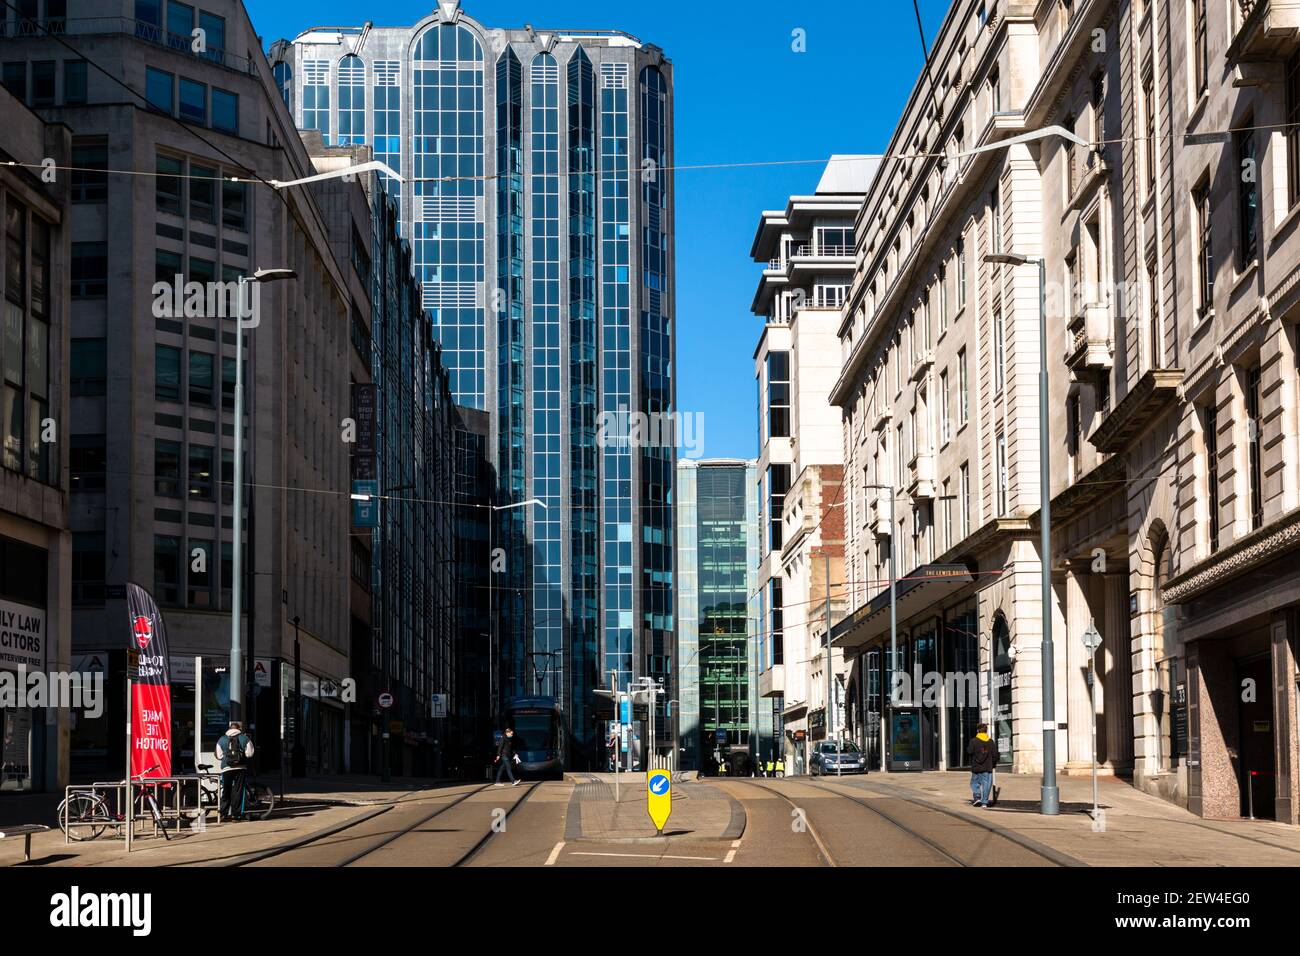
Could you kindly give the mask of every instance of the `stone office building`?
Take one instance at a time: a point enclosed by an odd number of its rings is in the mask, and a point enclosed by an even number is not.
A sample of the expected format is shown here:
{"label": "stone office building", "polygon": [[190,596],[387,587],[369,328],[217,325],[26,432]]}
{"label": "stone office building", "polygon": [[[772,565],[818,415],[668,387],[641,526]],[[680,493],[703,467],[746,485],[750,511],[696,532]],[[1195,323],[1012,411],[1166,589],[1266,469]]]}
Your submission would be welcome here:
{"label": "stone office building", "polygon": [[[827,391],[839,373],[838,322],[854,271],[854,219],[879,162],[878,157],[839,155],[832,156],[812,193],[790,197],[783,208],[762,212],[750,254],[763,268],[750,310],[763,322],[753,358],[759,399],[757,484],[760,517],[759,562],[751,602],[756,626],[757,687],[765,705],[771,708],[775,739],[764,742],[764,760],[779,754],[791,774],[808,767],[809,743],[843,733],[845,660],[842,652],[834,655],[833,681],[827,681],[825,603],[828,585],[835,606],[843,605],[842,517],[849,506],[841,480],[842,446],[839,411],[827,402]],[[828,721],[828,684],[833,698]]]}
{"label": "stone office building", "polygon": [[[109,668],[109,687],[120,686],[127,642],[125,605],[117,588],[130,580],[150,587],[166,614],[173,661],[177,768],[191,764],[196,717],[208,748],[224,717],[225,673],[213,673],[204,686],[217,697],[194,715],[185,666],[196,654],[224,668],[230,643],[234,481],[246,480],[243,618],[250,706],[265,765],[275,766],[284,686],[280,663],[292,660],[297,616],[304,670],[335,686],[350,674],[348,449],[339,427],[350,411],[350,296],[312,192],[302,187],[272,188],[256,179],[291,181],[314,172],[243,5],[235,0],[205,0],[196,5],[140,0],[70,2],[60,7],[55,39],[7,11],[0,52],[8,85],[20,83],[31,107],[72,129],[71,288],[71,410],[66,432],[70,448],[74,654]],[[232,320],[205,309],[203,315],[169,317],[155,308],[154,282],[230,283],[266,267],[292,269],[297,278],[261,287],[257,327],[245,328],[245,421],[233,421],[235,332]],[[79,723],[74,757],[86,773],[121,772],[121,695],[112,695],[104,719]],[[343,765],[343,721],[328,720],[308,756],[309,771],[338,771]],[[233,474],[234,428],[247,435],[244,476]],[[207,46],[196,53],[192,33],[200,28]],[[52,4],[39,3],[36,18],[50,20]]]}
{"label": "stone office building", "polygon": [[[1295,9],[1285,4],[1095,2],[1030,5],[955,3],[936,42],[934,102],[921,81],[898,130],[896,150],[948,155],[896,163],[866,201],[858,239],[866,259],[840,334],[852,351],[834,395],[845,407],[846,448],[864,447],[873,464],[886,439],[862,435],[906,408],[901,474],[914,500],[924,451],[937,452],[934,481],[955,489],[953,520],[938,494],[935,557],[925,548],[925,511],[900,516],[900,567],[916,580],[900,587],[899,618],[916,655],[916,617],[936,615],[950,629],[950,604],[972,597],[969,648],[993,679],[983,683],[977,713],[992,718],[1016,769],[1041,768],[1040,607],[1037,269],[984,261],[989,251],[1044,258],[1052,512],[1052,591],[1058,767],[1083,774],[1091,765],[1094,718],[1100,767],[1207,817],[1267,816],[1296,824],[1297,710],[1295,553],[1300,494],[1297,454],[1296,269],[1300,248],[1293,226],[1300,190],[1300,73]],[[961,310],[970,302],[974,327],[944,342],[942,317],[916,341],[917,317],[927,314],[924,276],[944,275],[945,263]],[[838,642],[877,647],[888,602],[878,594],[836,628]],[[956,154],[1049,126],[1064,127],[1089,146],[1056,135],[974,154]],[[1083,634],[1091,626],[1101,633],[1095,693],[1090,701]],[[913,385],[893,380],[890,342],[913,356]],[[907,518],[920,518],[919,555],[908,555]],[[948,753],[963,719],[947,700]],[[883,376],[890,387],[866,417]],[[914,428],[935,440],[907,446]]]}
{"label": "stone office building", "polygon": [[[66,672],[72,667],[71,646],[72,553],[68,522],[68,337],[70,309],[68,201],[70,194],[71,139],[65,125],[44,121],[7,88],[0,91],[0,244],[0,303],[5,324],[0,359],[4,377],[4,412],[0,432],[0,667],[12,681],[22,672]],[[68,783],[70,734],[78,716],[71,707],[34,706],[16,697],[0,703],[0,794],[59,789]],[[53,180],[44,176],[46,160],[55,166]]]}

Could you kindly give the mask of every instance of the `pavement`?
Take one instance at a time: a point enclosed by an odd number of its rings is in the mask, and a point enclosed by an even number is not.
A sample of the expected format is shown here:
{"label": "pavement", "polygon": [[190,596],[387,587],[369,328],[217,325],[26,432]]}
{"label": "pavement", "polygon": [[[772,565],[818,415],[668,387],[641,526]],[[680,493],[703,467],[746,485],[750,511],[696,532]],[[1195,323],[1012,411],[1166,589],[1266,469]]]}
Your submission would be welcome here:
{"label": "pavement", "polygon": [[[572,773],[562,781],[526,782],[517,787],[410,779],[378,780],[338,776],[286,781],[287,799],[268,820],[210,825],[202,832],[181,831],[168,841],[149,832],[138,837],[130,854],[108,833],[96,840],[66,844],[58,829],[34,837],[31,864],[22,864],[22,839],[0,840],[0,865],[73,866],[512,866],[564,867],[637,866],[924,866],[1300,866],[1300,829],[1268,821],[1206,821],[1114,778],[1100,778],[1104,826],[1093,827],[1089,778],[1060,777],[1062,813],[1046,818],[1038,812],[1040,778],[999,773],[1000,799],[990,810],[969,806],[969,774],[934,772],[843,777],[733,778],[695,780],[679,775],[674,780],[672,812],[663,837],[656,834],[647,814],[644,774],[621,774],[616,793],[613,774]],[[11,822],[55,822],[50,795],[4,796],[0,808]]]}
{"label": "pavement", "polygon": [[1111,776],[1099,777],[1099,804],[1104,813],[1104,829],[1094,830],[1092,818],[1092,786],[1090,777],[1058,776],[1061,813],[1053,817],[1040,814],[1041,776],[998,773],[995,781],[1001,792],[996,807],[986,810],[971,807],[968,772],[929,772],[798,779],[816,779],[870,795],[898,797],[1005,835],[1030,841],[1090,866],[1300,866],[1300,828],[1270,821],[1206,820],[1162,799],[1135,789],[1127,781]]}

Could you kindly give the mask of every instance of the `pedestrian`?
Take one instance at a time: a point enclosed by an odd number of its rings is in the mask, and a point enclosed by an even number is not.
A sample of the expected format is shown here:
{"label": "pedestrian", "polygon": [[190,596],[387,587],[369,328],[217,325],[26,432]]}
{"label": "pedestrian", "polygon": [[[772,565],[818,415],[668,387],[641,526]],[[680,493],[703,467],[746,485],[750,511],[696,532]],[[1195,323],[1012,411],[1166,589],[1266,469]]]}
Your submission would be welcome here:
{"label": "pedestrian", "polygon": [[219,762],[221,777],[221,793],[218,811],[218,820],[243,820],[245,785],[247,770],[255,751],[251,737],[243,732],[241,721],[230,721],[227,733],[216,742],[214,752]]}
{"label": "pedestrian", "polygon": [[778,757],[775,764],[774,772],[776,777],[784,778],[784,764],[783,757],[779,756]]}
{"label": "pedestrian", "polygon": [[992,774],[1000,758],[996,742],[989,736],[987,724],[982,723],[977,726],[977,734],[968,744],[967,751],[970,757],[972,805],[988,809],[992,785]]}
{"label": "pedestrian", "polygon": [[508,775],[513,786],[517,786],[520,781],[514,776],[512,764],[522,762],[513,749],[513,740],[514,732],[512,727],[507,726],[499,744],[495,761],[498,765],[495,786],[505,786],[501,779],[503,772]]}

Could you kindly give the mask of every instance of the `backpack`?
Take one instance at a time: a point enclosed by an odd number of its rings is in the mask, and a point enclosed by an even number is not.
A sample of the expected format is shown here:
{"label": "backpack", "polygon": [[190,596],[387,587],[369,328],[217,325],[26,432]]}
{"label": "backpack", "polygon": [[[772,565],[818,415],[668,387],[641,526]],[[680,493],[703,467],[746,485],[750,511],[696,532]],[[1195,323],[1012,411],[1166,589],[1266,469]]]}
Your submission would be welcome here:
{"label": "backpack", "polygon": [[246,744],[242,743],[245,739],[243,734],[232,737],[226,737],[227,747],[225,760],[227,768],[240,768],[244,766],[246,758]]}

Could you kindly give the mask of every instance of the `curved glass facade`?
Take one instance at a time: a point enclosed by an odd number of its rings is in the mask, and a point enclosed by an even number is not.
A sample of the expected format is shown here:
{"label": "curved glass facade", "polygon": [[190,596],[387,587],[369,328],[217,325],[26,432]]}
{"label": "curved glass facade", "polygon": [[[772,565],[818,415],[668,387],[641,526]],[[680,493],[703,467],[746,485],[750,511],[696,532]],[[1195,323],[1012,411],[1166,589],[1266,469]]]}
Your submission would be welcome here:
{"label": "curved glass facade", "polygon": [[[669,422],[673,411],[671,319],[667,312],[670,279],[669,240],[664,221],[670,208],[667,198],[668,87],[659,69],[648,67],[641,71],[639,82],[642,157],[641,161],[642,205],[639,371],[642,409],[654,420]],[[645,654],[649,673],[671,687],[674,627],[673,576],[673,473],[676,447],[661,432],[660,441],[645,443],[640,450],[640,499],[644,524],[641,537],[642,634],[646,636]],[[656,728],[662,728],[661,742],[670,739],[667,715],[656,719]]]}
{"label": "curved glass facade", "polygon": [[533,495],[547,506],[533,515],[533,629],[529,671],[535,693],[554,696],[561,690],[564,623],[562,540],[561,396],[562,356],[561,348],[559,75],[556,60],[547,52],[534,57],[531,67],[530,195],[531,267],[532,437]]}
{"label": "curved glass facade", "polygon": [[624,63],[602,63],[600,70],[600,284],[602,407],[605,422],[614,425],[604,436],[603,453],[604,676],[611,675],[615,686],[623,689],[634,675],[633,643],[633,495],[632,456],[628,438],[631,391],[631,320],[629,172],[629,67]]}
{"label": "curved glass facade", "polygon": [[[525,376],[526,372],[524,257],[523,98],[521,63],[513,51],[507,48],[496,63],[497,201],[497,291],[495,295],[497,329],[498,497],[503,504],[527,500],[527,473]],[[526,693],[525,675],[518,665],[527,647],[526,629],[528,597],[527,509],[509,508],[494,512],[497,543],[508,554],[504,570],[497,572],[499,617],[497,632],[502,646],[502,659],[516,664],[505,669],[507,697]]]}
{"label": "curved glass facade", "polygon": [[592,690],[603,682],[599,674],[599,606],[600,600],[598,468],[596,434],[597,396],[596,265],[596,109],[594,68],[581,47],[574,52],[567,65],[569,324],[570,511],[572,583],[570,605],[569,694],[573,709],[572,732],[590,746],[592,730]]}
{"label": "curved glass facade", "polygon": [[408,226],[415,250],[418,275],[423,284],[424,304],[432,316],[434,334],[441,344],[456,401],[474,408],[485,408],[484,227],[484,50],[474,33],[462,26],[444,23],[427,28],[415,42],[412,53],[411,77],[413,129],[412,210]]}

